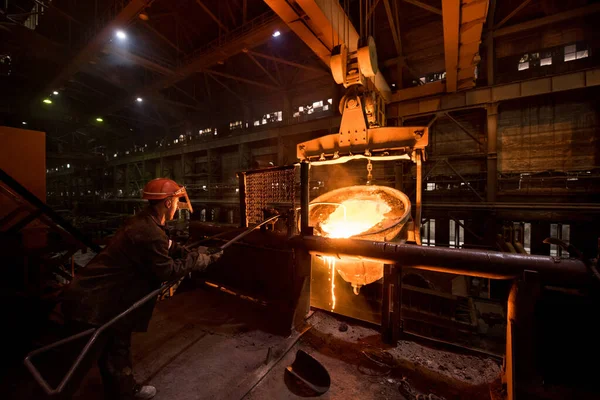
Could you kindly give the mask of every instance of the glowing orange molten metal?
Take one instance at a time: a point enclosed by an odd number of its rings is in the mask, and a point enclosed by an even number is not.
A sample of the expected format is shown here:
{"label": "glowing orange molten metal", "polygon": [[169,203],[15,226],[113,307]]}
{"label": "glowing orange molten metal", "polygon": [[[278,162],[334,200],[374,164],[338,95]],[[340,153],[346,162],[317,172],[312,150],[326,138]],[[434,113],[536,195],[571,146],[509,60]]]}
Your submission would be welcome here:
{"label": "glowing orange molten metal", "polygon": [[[337,189],[322,195],[312,201],[310,205],[309,216],[310,223],[314,228],[315,235],[338,239],[354,237],[358,239],[368,240],[385,241],[395,240],[400,233],[403,227],[410,219],[410,201],[404,193],[389,187],[370,185],[366,186],[354,186]],[[361,287],[380,280],[383,276],[383,263],[376,261],[346,256],[341,258],[324,254],[321,258],[329,271],[331,298],[330,304],[332,312],[336,308],[335,283],[336,272],[341,278],[352,286],[354,293],[358,295]]]}
{"label": "glowing orange molten metal", "polygon": [[340,203],[336,210],[330,214],[326,221],[321,224],[321,228],[328,238],[348,238],[362,233],[367,231],[385,219],[385,214],[391,211],[391,207],[385,202],[381,200],[358,200],[350,199]]}

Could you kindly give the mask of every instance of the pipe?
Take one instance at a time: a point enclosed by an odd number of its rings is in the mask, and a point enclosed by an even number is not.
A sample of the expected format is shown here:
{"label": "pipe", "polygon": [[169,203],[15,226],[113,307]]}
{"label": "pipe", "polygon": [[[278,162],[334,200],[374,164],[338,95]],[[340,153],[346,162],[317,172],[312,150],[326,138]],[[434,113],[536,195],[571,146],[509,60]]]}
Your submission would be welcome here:
{"label": "pipe", "polygon": [[416,155],[416,170],[417,174],[416,181],[416,207],[415,226],[414,230],[415,240],[418,245],[421,245],[421,229],[422,207],[422,154],[419,150],[415,153]]}
{"label": "pipe", "polygon": [[425,247],[416,245],[349,239],[332,239],[314,236],[306,236],[302,238],[298,237],[293,239],[294,246],[303,247],[311,254],[332,255],[367,258],[390,264],[398,264],[404,267],[411,267],[419,269],[493,279],[513,279],[521,275],[526,269],[538,272],[541,280],[546,283],[552,283],[560,285],[584,285],[589,283],[590,276],[584,262],[576,259],[561,259],[548,256],[539,256],[468,249],[455,249],[435,247]]}

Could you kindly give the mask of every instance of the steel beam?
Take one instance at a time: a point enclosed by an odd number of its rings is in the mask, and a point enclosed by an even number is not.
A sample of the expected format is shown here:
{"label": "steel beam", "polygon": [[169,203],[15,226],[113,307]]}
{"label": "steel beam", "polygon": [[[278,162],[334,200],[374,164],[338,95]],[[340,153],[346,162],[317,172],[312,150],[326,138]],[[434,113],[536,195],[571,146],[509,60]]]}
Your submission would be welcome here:
{"label": "steel beam", "polygon": [[215,16],[213,12],[200,0],[196,0],[196,2],[210,17],[214,21],[218,24],[220,28],[224,30],[225,32],[229,32],[229,28],[221,22],[219,18]]}
{"label": "steel beam", "polygon": [[[338,2],[334,0],[299,0],[295,3],[303,10],[299,11],[284,0],[264,0],[296,34],[303,40],[329,68],[331,53],[336,44],[345,43],[351,52],[357,50],[359,35],[352,23]],[[375,77],[369,78],[385,100],[389,101],[391,97],[391,91],[382,73],[379,70]],[[306,14],[301,15],[302,11]]]}
{"label": "steel beam", "polygon": [[79,52],[44,89],[44,93],[48,93],[61,87],[70,77],[74,75],[80,70],[82,66],[87,64],[90,59],[101,50],[102,46],[104,46],[114,34],[115,29],[125,26],[152,2],[152,0],[131,0],[119,13],[119,14],[95,35],[92,40],[85,45]]}
{"label": "steel beam", "polygon": [[165,43],[177,51],[181,53],[185,52],[182,50],[175,44],[165,36],[149,24],[148,22],[140,20],[141,24],[147,29],[159,38]]}
{"label": "steel beam", "polygon": [[[512,100],[528,97],[541,95],[600,85],[600,67],[587,70],[543,77],[506,84],[478,88],[447,95],[439,95],[443,84],[439,85],[435,90],[428,93],[430,97],[423,99],[415,99],[409,100],[398,96],[394,97],[400,101],[389,108],[388,115],[391,117],[395,116],[403,118],[434,114],[441,111],[447,111],[478,107],[482,107],[490,103]],[[433,83],[405,90],[421,90],[435,84]],[[435,91],[439,96],[433,96]],[[422,95],[418,91],[416,94]]]}
{"label": "steel beam", "polygon": [[[249,133],[227,137],[219,136],[207,142],[189,143],[185,146],[181,147],[171,147],[141,154],[132,155],[111,159],[107,163],[112,166],[120,165],[147,160],[158,160],[162,157],[167,157],[179,155],[182,153],[192,153],[232,146],[236,146],[243,142],[248,143],[254,143],[278,138],[295,136],[321,130],[330,130],[332,127],[339,126],[341,117],[339,116],[318,119],[299,124],[288,125],[283,130],[281,126],[271,127]],[[210,77],[218,81],[216,77]]]}
{"label": "steel beam", "polygon": [[461,8],[460,0],[442,0],[443,18],[444,46],[446,77],[446,92],[454,92],[457,90],[458,78],[459,43],[460,14]]}
{"label": "steel beam", "polygon": [[107,48],[110,52],[147,69],[156,72],[160,74],[169,76],[174,74],[174,71],[170,68],[164,66],[153,61],[128,51],[118,46],[111,45]]}
{"label": "steel beam", "polygon": [[549,16],[518,24],[495,30],[494,30],[493,35],[495,38],[541,27],[547,25],[556,23],[597,13],[600,12],[600,3],[594,3],[589,5],[571,10],[559,13]]}
{"label": "steel beam", "polygon": [[507,22],[520,11],[529,4],[533,0],[525,0],[511,12],[497,24],[494,25],[494,29],[498,29],[502,26]]}
{"label": "steel beam", "polygon": [[56,6],[51,4],[46,4],[38,0],[34,0],[35,3],[43,7],[48,8],[52,10],[71,21],[76,23],[79,25],[83,25],[83,23],[73,17]]}
{"label": "steel beam", "polygon": [[217,78],[211,74],[209,73],[204,74],[208,76],[209,76],[216,82],[221,86],[232,94],[237,98],[243,103],[247,103],[247,100],[245,99],[240,95],[236,92],[234,91],[228,86],[222,82]]}
{"label": "steel beam", "polygon": [[[388,0],[383,0],[389,25],[391,30],[392,36],[398,57],[403,57],[402,44],[401,39],[399,31],[399,27],[397,27],[395,23],[393,14]],[[402,63],[405,61],[402,59]]]}
{"label": "steel beam", "polygon": [[[204,47],[203,51],[199,51],[190,56],[187,63],[181,67],[175,69],[174,74],[155,81],[150,85],[130,91],[139,96],[151,94],[169,87],[185,79],[191,75],[209,67],[250,47],[258,46],[271,38],[274,30],[284,31],[287,27],[275,16],[270,12],[260,16],[231,32],[228,37],[218,39],[210,45]],[[102,114],[109,114],[130,105],[133,100],[132,96],[128,96],[113,103],[105,109],[98,112]]]}
{"label": "steel beam", "polygon": [[243,50],[247,53],[257,57],[273,61],[278,63],[295,67],[299,69],[303,69],[309,71],[315,72],[324,75],[330,75],[329,72],[319,68],[306,65],[294,62],[277,57],[249,50]]}
{"label": "steel beam", "polygon": [[214,71],[215,70],[205,69],[198,72],[204,72],[209,74],[223,77],[229,79],[252,85],[258,86],[264,88],[272,90],[280,90],[279,87],[264,83],[245,78],[232,75],[225,73]]}
{"label": "steel beam", "polygon": [[467,129],[458,121],[447,112],[443,114],[448,118],[455,124],[465,133],[472,139],[481,146],[482,142]]}
{"label": "steel beam", "polygon": [[411,4],[439,15],[443,15],[442,10],[422,2],[418,0],[402,0],[405,2]]}
{"label": "steel beam", "polygon": [[254,63],[261,69],[274,84],[279,87],[280,86],[280,82],[263,66],[253,55],[248,52],[245,52],[246,54],[251,60]]}

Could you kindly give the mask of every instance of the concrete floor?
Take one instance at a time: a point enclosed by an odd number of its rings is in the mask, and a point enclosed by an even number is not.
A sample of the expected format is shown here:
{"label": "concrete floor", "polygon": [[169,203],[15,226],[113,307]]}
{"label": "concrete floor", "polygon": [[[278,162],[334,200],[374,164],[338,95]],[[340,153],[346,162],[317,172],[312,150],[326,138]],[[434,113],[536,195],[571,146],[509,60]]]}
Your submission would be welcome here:
{"label": "concrete floor", "polygon": [[[320,397],[324,399],[387,399],[414,400],[417,394],[431,395],[425,399],[490,399],[490,383],[497,381],[500,370],[498,363],[492,359],[457,353],[402,340],[395,348],[385,345],[377,328],[321,311],[312,312],[305,328],[290,335],[283,319],[266,307],[208,287],[203,287],[178,294],[157,304],[148,333],[134,334],[132,347],[135,377],[139,381],[157,386],[157,400],[220,399],[300,399],[308,396],[285,379],[284,371],[295,359],[297,350],[302,349],[320,362],[330,374],[331,384],[329,391]],[[46,398],[18,359],[8,375],[0,378],[1,399],[42,399]],[[78,400],[104,400],[102,384],[98,369],[94,366],[84,378],[74,398]],[[36,365],[59,378],[71,363],[62,349],[45,360],[36,359]]]}
{"label": "concrete floor", "polygon": [[[296,390],[288,388],[284,380],[285,367],[293,363],[297,349],[302,349],[320,361],[328,370],[332,382],[330,390],[320,397],[324,399],[413,399],[412,393],[434,393],[447,399],[456,398],[489,399],[489,383],[498,377],[500,368],[493,360],[451,353],[421,346],[411,342],[405,342],[400,349],[391,349],[381,343],[379,332],[374,328],[338,318],[320,311],[315,312],[307,321],[310,327],[300,338],[298,333],[286,336],[266,308],[213,289],[198,289],[183,293],[158,303],[148,333],[134,334],[133,343],[134,371],[138,381],[154,385],[158,388],[157,400],[190,399],[299,399],[306,396]],[[95,367],[84,380],[75,399],[102,399],[102,385],[98,371]],[[438,362],[431,370],[414,358],[415,354],[447,360],[448,368],[440,367]],[[363,354],[379,354],[384,350],[393,355],[387,362],[390,366],[376,364]],[[339,326],[347,322],[348,330],[341,332]],[[400,386],[409,387],[409,392],[399,390]]]}

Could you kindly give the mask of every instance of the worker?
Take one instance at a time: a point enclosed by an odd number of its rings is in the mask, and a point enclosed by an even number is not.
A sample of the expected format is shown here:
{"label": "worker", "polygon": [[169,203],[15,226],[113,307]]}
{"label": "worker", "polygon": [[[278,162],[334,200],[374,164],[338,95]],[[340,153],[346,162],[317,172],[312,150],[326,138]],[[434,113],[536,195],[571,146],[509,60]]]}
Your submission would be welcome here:
{"label": "worker", "polygon": [[[79,331],[102,325],[160,286],[164,282],[179,278],[192,271],[202,271],[219,259],[223,251],[207,254],[206,250],[189,250],[170,241],[164,227],[166,222],[172,220],[178,208],[193,211],[185,189],[170,179],[158,178],[147,183],[143,190],[143,198],[150,202],[145,210],[130,218],[117,232],[109,245],[98,254],[86,267],[81,269],[65,291],[62,307],[66,320]],[[132,332],[143,332],[147,330],[156,300],[153,299],[117,322],[99,337],[99,343],[94,352],[97,357],[107,399],[151,399],[156,393],[154,386],[141,386],[134,381],[130,349]]]}

